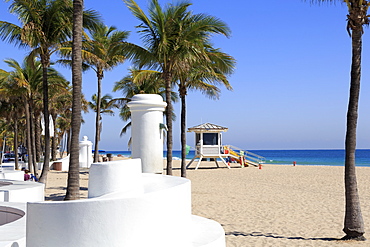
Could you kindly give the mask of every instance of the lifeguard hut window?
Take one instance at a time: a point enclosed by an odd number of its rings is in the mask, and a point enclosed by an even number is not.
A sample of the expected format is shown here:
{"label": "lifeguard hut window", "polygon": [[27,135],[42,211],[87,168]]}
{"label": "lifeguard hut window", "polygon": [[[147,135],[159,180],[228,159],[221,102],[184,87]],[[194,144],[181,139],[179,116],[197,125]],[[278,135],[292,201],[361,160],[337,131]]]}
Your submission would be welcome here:
{"label": "lifeguard hut window", "polygon": [[[218,145],[218,138],[219,134],[217,133],[202,133],[203,135],[203,145]],[[199,143],[200,139],[200,133],[196,133],[196,143]]]}

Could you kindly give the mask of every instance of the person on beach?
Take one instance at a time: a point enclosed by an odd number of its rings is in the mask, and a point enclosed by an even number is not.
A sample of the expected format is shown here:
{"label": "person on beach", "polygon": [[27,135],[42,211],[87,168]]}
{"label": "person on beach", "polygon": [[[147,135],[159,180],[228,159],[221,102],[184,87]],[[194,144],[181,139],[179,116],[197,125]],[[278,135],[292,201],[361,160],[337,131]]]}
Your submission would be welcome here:
{"label": "person on beach", "polygon": [[35,175],[31,174],[29,175],[31,176],[30,181],[33,181],[38,182],[38,179],[36,175],[37,175],[39,174],[35,173],[37,174]]}
{"label": "person on beach", "polygon": [[29,170],[25,169],[27,170],[24,170],[24,181],[29,181],[31,179],[31,175],[29,174]]}
{"label": "person on beach", "polygon": [[26,169],[25,171],[24,169],[24,181],[36,181],[37,183],[38,179],[37,176],[36,176],[31,173],[30,172],[30,171]]}

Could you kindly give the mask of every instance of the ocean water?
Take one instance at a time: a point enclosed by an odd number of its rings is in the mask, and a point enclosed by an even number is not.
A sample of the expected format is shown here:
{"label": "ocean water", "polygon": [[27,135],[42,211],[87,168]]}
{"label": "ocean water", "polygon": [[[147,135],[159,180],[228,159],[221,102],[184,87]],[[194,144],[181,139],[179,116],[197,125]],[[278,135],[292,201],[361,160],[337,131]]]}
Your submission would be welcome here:
{"label": "ocean water", "polygon": [[[306,165],[329,166],[344,166],[344,160],[345,154],[344,150],[334,149],[336,150],[249,150],[252,152],[261,156],[265,157],[265,164],[288,165],[292,165],[295,160],[297,165]],[[356,166],[365,166],[370,167],[370,149],[360,149],[356,151]],[[131,151],[105,151],[105,153],[111,153],[113,156],[122,155],[126,157],[131,157]],[[175,150],[173,152],[173,159],[180,159],[181,155],[181,151]],[[190,150],[189,154],[187,155],[187,159],[192,159],[195,154],[195,150]],[[166,157],[166,150],[163,156]]]}

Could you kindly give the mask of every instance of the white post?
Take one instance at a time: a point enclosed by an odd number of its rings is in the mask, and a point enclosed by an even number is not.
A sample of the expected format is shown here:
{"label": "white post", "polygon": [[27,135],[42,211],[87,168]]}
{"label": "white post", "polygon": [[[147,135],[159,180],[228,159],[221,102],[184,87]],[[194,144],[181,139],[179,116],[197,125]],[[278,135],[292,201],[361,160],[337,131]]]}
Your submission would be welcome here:
{"label": "white post", "polygon": [[161,96],[156,94],[138,94],[132,97],[131,101],[127,104],[131,112],[131,127],[132,149],[132,158],[140,158],[142,162],[142,171],[145,173],[158,173],[162,174],[163,168],[163,133],[162,135],[163,127],[163,113],[167,104],[163,100]]}
{"label": "white post", "polygon": [[80,141],[79,146],[79,167],[85,168],[89,168],[91,166],[92,162],[92,142],[88,140],[88,137],[84,135],[83,140],[84,141]]}

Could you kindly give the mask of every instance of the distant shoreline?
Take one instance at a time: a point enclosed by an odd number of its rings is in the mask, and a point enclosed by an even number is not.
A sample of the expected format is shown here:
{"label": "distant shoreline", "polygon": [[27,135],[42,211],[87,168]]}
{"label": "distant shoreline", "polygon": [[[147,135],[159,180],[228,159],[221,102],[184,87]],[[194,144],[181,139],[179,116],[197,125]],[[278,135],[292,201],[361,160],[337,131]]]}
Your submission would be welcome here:
{"label": "distant shoreline", "polygon": [[[319,149],[313,150],[308,150],[249,150],[252,152],[261,156],[265,157],[263,164],[280,165],[292,165],[295,160],[297,165],[312,166],[335,166],[344,167],[344,161],[345,151],[342,149]],[[370,167],[370,149],[358,149],[356,153],[356,166],[361,167]],[[99,153],[104,156],[111,153],[113,157],[120,155],[127,158],[131,157],[131,151],[106,151],[103,153]],[[173,160],[181,160],[181,150],[174,150],[172,154],[173,156]],[[186,156],[186,160],[191,160],[195,154],[195,150],[190,150],[189,154]],[[164,151],[163,158],[166,159],[166,151]]]}

